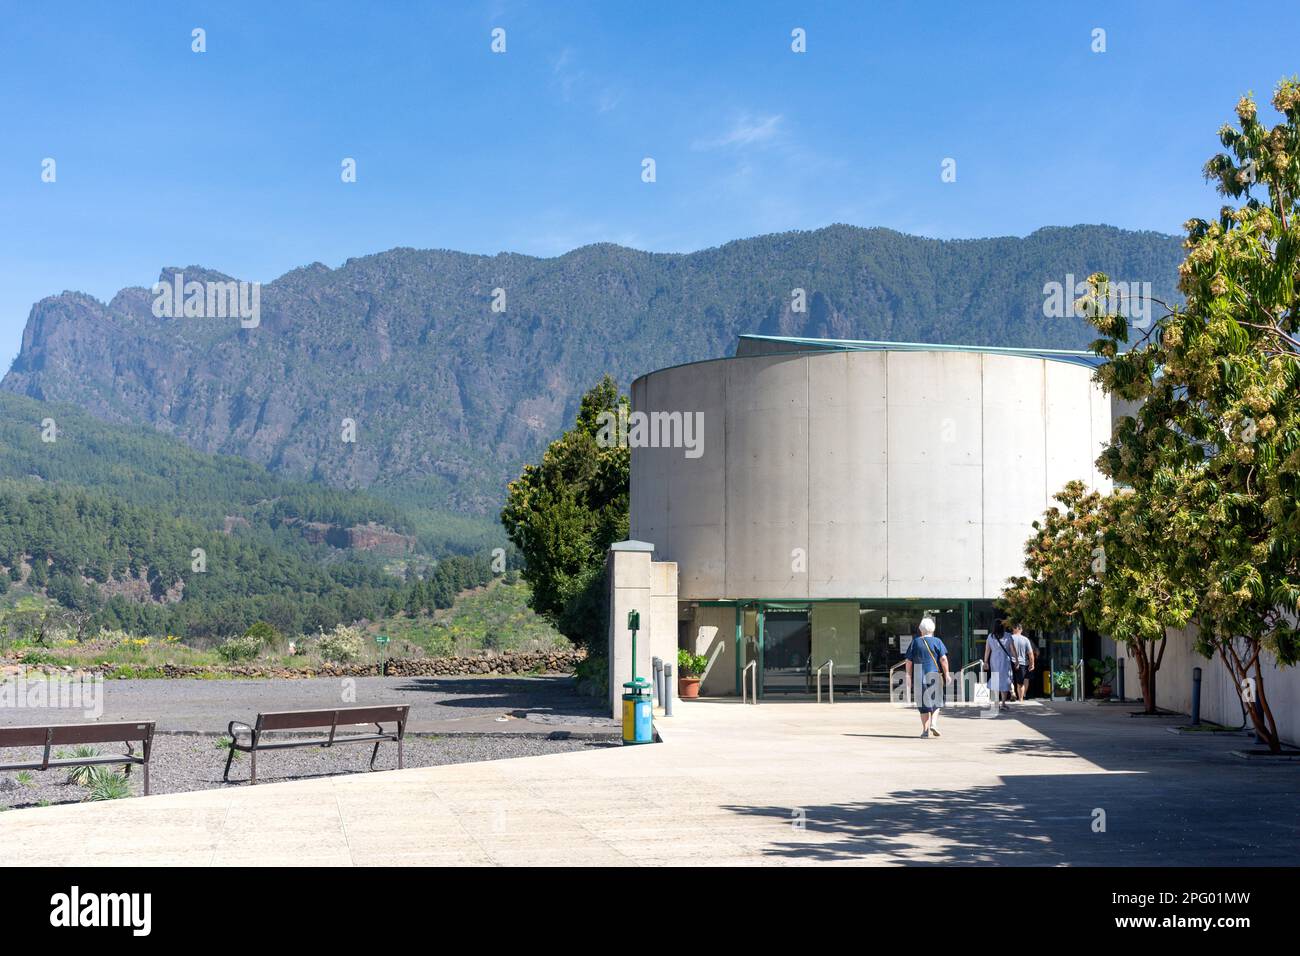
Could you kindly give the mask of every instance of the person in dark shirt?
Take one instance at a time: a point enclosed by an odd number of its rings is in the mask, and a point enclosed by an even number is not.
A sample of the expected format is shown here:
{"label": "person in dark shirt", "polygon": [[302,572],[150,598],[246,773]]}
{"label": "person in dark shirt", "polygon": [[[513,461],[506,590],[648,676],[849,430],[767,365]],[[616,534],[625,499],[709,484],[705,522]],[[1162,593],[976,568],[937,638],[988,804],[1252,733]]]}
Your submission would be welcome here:
{"label": "person in dark shirt", "polygon": [[1036,664],[1036,654],[1031,640],[1023,634],[1022,624],[1014,624],[1011,638],[1013,653],[1012,677],[1014,692],[1013,700],[1024,702],[1028,688],[1029,674],[1034,671]]}
{"label": "person in dark shirt", "polygon": [[[921,737],[940,736],[937,726],[937,712],[942,706],[945,687],[951,680],[946,649],[942,641],[934,635],[935,625],[932,618],[924,617],[919,624],[920,635],[912,640],[907,653],[905,667],[907,683],[913,687],[922,725]],[[914,671],[917,678],[916,683],[912,684]]]}

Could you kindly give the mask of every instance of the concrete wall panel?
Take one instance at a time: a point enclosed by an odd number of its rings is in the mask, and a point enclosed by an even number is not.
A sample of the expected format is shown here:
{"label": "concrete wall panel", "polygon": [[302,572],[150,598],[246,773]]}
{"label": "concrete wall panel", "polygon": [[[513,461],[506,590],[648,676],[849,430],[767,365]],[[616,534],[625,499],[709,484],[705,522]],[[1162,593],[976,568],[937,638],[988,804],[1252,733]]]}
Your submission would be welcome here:
{"label": "concrete wall panel", "polygon": [[1093,468],[1091,481],[1094,487],[1111,487],[1110,479],[1097,469],[1095,461],[1111,438],[1112,423],[1111,402],[1110,397],[1095,383],[1091,383],[1090,391],[1090,401],[1092,425],[1092,450]]}
{"label": "concrete wall panel", "polygon": [[1091,482],[1094,471],[1093,463],[1096,456],[1093,441],[1090,371],[1062,363],[1045,362],[1045,390],[1046,412],[1045,423],[1047,486],[1049,496],[1055,494],[1071,480],[1078,479]]}
{"label": "concrete wall panel", "polygon": [[702,374],[693,366],[677,368],[650,379],[655,382],[646,411],[680,412],[684,415],[696,415],[699,457],[689,457],[686,449],[649,449],[660,480],[667,491],[663,501],[652,503],[661,513],[661,524],[665,529],[663,549],[674,554],[682,570],[681,588],[692,593],[721,594],[724,586],[726,497],[725,490],[726,432],[724,367],[714,362],[712,369]]}
{"label": "concrete wall panel", "polygon": [[[639,479],[631,482],[630,495],[630,535],[632,539],[652,542],[662,551],[671,549],[668,506],[670,462],[667,450],[651,448],[637,449],[635,466]],[[631,388],[632,409],[650,409],[656,406],[664,387],[663,377],[650,376],[636,380]]]}
{"label": "concrete wall panel", "polygon": [[884,596],[886,588],[887,516],[886,483],[887,477],[886,374],[884,353],[841,353],[810,377],[810,408],[808,596],[812,598]]}
{"label": "concrete wall panel", "polygon": [[781,356],[731,362],[727,368],[727,456],[725,474],[728,502],[733,505],[727,510],[725,597],[732,598],[752,594],[777,594],[808,597],[807,570],[795,570],[801,564],[805,567],[808,548],[809,446],[808,367],[805,360]]}
{"label": "concrete wall panel", "polygon": [[701,682],[701,692],[708,696],[727,695],[735,693],[735,637],[736,610],[731,607],[699,607],[694,610],[693,637],[693,653],[705,655],[711,660]]}

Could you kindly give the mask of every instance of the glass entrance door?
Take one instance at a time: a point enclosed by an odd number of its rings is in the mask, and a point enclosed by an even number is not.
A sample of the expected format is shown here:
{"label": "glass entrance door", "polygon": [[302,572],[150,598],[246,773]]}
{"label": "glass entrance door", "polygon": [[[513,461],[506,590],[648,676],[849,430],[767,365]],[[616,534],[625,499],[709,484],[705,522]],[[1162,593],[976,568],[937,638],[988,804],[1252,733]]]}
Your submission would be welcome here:
{"label": "glass entrance door", "polygon": [[762,632],[762,684],[764,693],[812,693],[811,632],[810,614],[808,610],[783,610],[767,609],[763,615]]}
{"label": "glass entrance door", "polygon": [[741,608],[738,616],[740,649],[737,680],[738,694],[742,667],[757,656],[760,694],[815,695],[817,668],[823,668],[823,681],[827,683],[833,672],[836,695],[888,698],[891,670],[902,661],[925,616],[935,620],[936,635],[946,645],[951,673],[957,674],[965,661],[968,629],[968,601],[877,599],[858,601],[827,600],[806,605],[758,602],[756,607]]}
{"label": "glass entrance door", "polygon": [[948,651],[950,671],[955,674],[962,665],[965,628],[964,604],[960,601],[904,601],[874,602],[862,601],[859,612],[859,640],[862,675],[861,685],[865,696],[885,698],[889,693],[890,671],[903,661],[912,640],[919,635],[920,620],[928,616],[934,620],[936,627],[935,636],[943,641]]}

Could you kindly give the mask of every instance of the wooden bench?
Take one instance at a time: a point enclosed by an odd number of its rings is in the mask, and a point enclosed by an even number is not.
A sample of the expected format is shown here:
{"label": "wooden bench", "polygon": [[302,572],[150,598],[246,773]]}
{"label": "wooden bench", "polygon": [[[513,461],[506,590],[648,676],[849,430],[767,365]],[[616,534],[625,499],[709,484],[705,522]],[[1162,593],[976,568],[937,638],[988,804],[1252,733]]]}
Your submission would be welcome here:
{"label": "wooden bench", "polygon": [[[335,709],[264,712],[258,714],[255,724],[251,725],[237,721],[230,721],[228,732],[231,739],[230,749],[222,781],[229,782],[229,773],[236,751],[251,754],[250,784],[256,784],[256,755],[258,751],[313,746],[329,747],[337,744],[375,742],[369,767],[373,771],[380,744],[385,741],[397,742],[398,769],[403,769],[403,741],[410,705],[384,705],[348,707]],[[299,740],[266,740],[263,735],[269,731],[321,730],[328,727],[328,736]],[[373,733],[337,735],[338,728],[373,723],[377,730]],[[387,732],[382,728],[384,723],[396,724],[395,731]],[[240,733],[248,738],[247,742],[240,742]]]}
{"label": "wooden bench", "polygon": [[[43,754],[40,760],[0,765],[0,771],[44,770],[67,767],[124,764],[125,774],[129,777],[132,765],[142,765],[144,794],[149,795],[149,763],[155,727],[154,721],[130,721],[45,725],[0,727],[0,748],[43,747]],[[128,753],[98,755],[82,757],[51,757],[52,748],[58,746],[117,743],[125,743]],[[141,752],[137,755],[133,743],[141,743]]]}

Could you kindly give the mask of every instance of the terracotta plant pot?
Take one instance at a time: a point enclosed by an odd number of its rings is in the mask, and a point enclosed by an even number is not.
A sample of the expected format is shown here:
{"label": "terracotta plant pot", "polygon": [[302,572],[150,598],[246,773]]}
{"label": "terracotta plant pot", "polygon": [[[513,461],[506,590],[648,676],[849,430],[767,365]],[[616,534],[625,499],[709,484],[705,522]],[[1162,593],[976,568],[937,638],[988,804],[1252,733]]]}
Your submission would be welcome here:
{"label": "terracotta plant pot", "polygon": [[701,678],[697,677],[679,677],[678,684],[678,696],[682,699],[695,699],[699,697],[699,690]]}
{"label": "terracotta plant pot", "polygon": [[1102,699],[1109,699],[1112,692],[1111,684],[1103,683],[1096,688],[1095,697]]}

